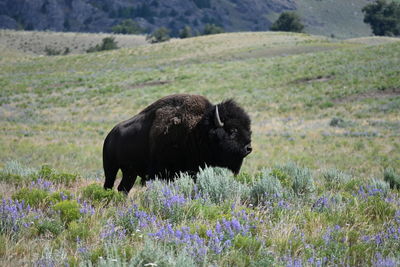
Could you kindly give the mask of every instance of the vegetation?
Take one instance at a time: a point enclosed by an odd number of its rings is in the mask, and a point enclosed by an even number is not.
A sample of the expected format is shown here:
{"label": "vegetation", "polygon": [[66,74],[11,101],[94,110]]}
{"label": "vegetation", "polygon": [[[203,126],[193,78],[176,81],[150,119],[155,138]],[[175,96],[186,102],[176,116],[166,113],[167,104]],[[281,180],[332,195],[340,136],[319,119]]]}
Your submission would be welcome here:
{"label": "vegetation", "polygon": [[388,36],[400,36],[400,3],[393,1],[387,4],[386,0],[379,0],[366,6],[361,10],[365,13],[364,18],[364,22],[370,24],[372,30],[375,35]]}
{"label": "vegetation", "polygon": [[192,37],[193,35],[191,27],[187,26],[185,26],[185,27],[181,29],[179,33],[179,37],[183,39],[186,38]]}
{"label": "vegetation", "polygon": [[107,37],[103,39],[101,44],[100,44],[95,45],[97,46],[91,47],[87,50],[87,53],[97,52],[102,51],[118,49],[119,48],[116,41],[114,37]]}
{"label": "vegetation", "polygon": [[144,31],[137,22],[132,20],[133,19],[125,19],[119,24],[112,27],[112,32],[122,34],[139,34],[144,32]]}
{"label": "vegetation", "polygon": [[275,22],[271,25],[270,30],[273,31],[277,31],[296,32],[303,32],[304,26],[301,21],[300,17],[294,12],[283,12]]}
{"label": "vegetation", "polygon": [[[186,174],[182,174],[172,182],[156,180],[148,183],[146,187],[135,185],[129,198],[124,197],[122,202],[108,202],[95,201],[90,204],[81,200],[94,192],[112,192],[103,190],[99,184],[93,184],[73,193],[72,198],[45,205],[35,205],[33,210],[25,200],[3,198],[0,207],[0,234],[3,246],[0,259],[3,264],[11,263],[20,259],[28,259],[38,265],[63,264],[106,265],[110,263],[118,265],[156,264],[166,266],[199,266],[208,265],[231,266],[246,266],[250,264],[291,265],[361,265],[394,266],[400,263],[398,238],[397,233],[400,228],[400,190],[390,187],[383,179],[362,180],[358,187],[347,186],[353,181],[339,178],[336,187],[328,187],[323,183],[316,183],[315,190],[299,194],[292,194],[292,188],[287,187],[284,176],[303,172],[323,178],[315,171],[290,163],[270,169],[264,169],[252,176],[252,182],[244,184],[236,179],[230,172],[219,168],[205,168],[196,176],[197,184]],[[342,172],[329,170],[325,180],[330,181]],[[39,184],[31,184],[27,190],[38,191]],[[46,192],[55,191],[54,185],[50,185]],[[68,186],[62,186],[64,191],[75,190]],[[17,251],[19,256],[11,257],[6,256]],[[301,187],[305,189],[307,182],[303,178]],[[19,195],[23,191],[18,191],[13,195]]]}
{"label": "vegetation", "polygon": [[224,32],[224,29],[221,27],[214,24],[207,24],[204,26],[203,35],[217,34],[222,33]]}
{"label": "vegetation", "polygon": [[211,1],[209,0],[194,0],[194,2],[197,6],[199,8],[210,8],[211,6]]}
{"label": "vegetation", "polygon": [[115,192],[117,191],[108,190],[104,190],[103,187],[97,184],[92,184],[82,189],[82,196],[83,198],[91,201],[97,203],[103,203],[107,204],[112,201],[116,202],[120,202],[125,200],[125,196],[121,193]]}
{"label": "vegetation", "polygon": [[61,55],[61,54],[66,55],[70,52],[70,50],[67,46],[64,50],[64,52],[63,52],[60,50],[46,46],[45,49],[46,55],[50,56]]}
{"label": "vegetation", "polygon": [[[30,56],[6,49],[1,51],[0,64],[0,133],[0,265],[9,266],[27,262],[33,265],[111,265],[246,266],[335,265],[366,266],[399,265],[399,193],[400,139],[398,75],[400,44],[395,38],[372,37],[340,41],[297,33],[227,33],[189,38],[153,45],[88,54],[74,54],[61,57]],[[153,181],[142,187],[138,181],[128,196],[102,189],[101,145],[106,135],[115,124],[137,113],[154,100],[171,93],[195,93],[205,95],[214,103],[233,96],[249,113],[252,119],[252,153],[245,160],[240,174],[236,176],[223,169],[206,168],[198,174],[196,184],[189,175],[182,174],[173,181]]]}
{"label": "vegetation", "polygon": [[147,36],[146,39],[147,40],[151,43],[157,43],[164,42],[170,40],[169,32],[170,32],[167,28],[163,27],[159,27],[161,28],[156,29],[153,33]]}
{"label": "vegetation", "polygon": [[[88,49],[96,44],[101,43],[103,39],[110,36],[110,34],[100,33],[84,33],[60,32],[52,32],[48,31],[44,32],[32,31],[26,32],[22,31],[4,30],[0,30],[0,46],[8,50],[14,51],[13,57],[18,56],[18,57],[30,55],[51,55],[74,54],[84,54]],[[145,35],[123,35],[119,34],[114,36],[115,40],[120,48],[131,48],[146,44]]]}

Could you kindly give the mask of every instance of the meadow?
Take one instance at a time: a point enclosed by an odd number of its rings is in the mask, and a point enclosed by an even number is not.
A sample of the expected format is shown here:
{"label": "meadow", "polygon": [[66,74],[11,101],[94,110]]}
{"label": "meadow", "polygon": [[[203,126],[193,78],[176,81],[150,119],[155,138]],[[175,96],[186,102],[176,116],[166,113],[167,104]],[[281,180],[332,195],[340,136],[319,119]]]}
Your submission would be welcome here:
{"label": "meadow", "polygon": [[[59,56],[37,56],[19,49],[3,49],[0,53],[0,198],[0,265],[11,265],[190,266],[330,266],[340,265],[363,266],[396,266],[400,264],[400,110],[400,43],[398,39],[370,37],[342,40],[304,34],[259,32],[255,33],[234,33],[205,36],[150,45],[146,44],[105,52]],[[128,197],[100,188],[103,180],[101,155],[102,143],[109,130],[117,123],[132,116],[159,98],[172,93],[192,93],[204,95],[215,103],[232,97],[246,109],[252,118],[253,152],[246,159],[240,174],[235,177],[226,170],[209,168],[199,172],[196,185],[188,175],[182,174],[173,182],[153,181],[143,187],[137,182]]]}

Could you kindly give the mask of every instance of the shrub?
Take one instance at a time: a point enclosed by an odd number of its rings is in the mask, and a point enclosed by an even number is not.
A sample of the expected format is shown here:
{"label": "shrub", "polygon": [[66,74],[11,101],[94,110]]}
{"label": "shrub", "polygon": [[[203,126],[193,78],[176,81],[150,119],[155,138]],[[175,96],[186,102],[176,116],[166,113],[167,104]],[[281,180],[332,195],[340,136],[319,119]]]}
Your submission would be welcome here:
{"label": "shrub", "polygon": [[30,188],[23,188],[14,193],[12,197],[13,200],[24,201],[24,203],[31,205],[29,206],[38,207],[41,203],[42,205],[49,196],[49,192],[42,189]]}
{"label": "shrub", "polygon": [[87,53],[103,51],[108,50],[112,50],[117,49],[119,48],[116,41],[114,37],[106,37],[102,39],[102,43],[90,48],[86,51]]}
{"label": "shrub", "polygon": [[350,193],[352,193],[356,191],[361,187],[365,185],[365,181],[358,178],[355,178],[348,181],[348,182],[344,184],[344,190]]}
{"label": "shrub", "polygon": [[344,120],[341,118],[334,117],[336,118],[332,118],[329,124],[329,126],[333,127],[337,127],[344,128],[345,126]]}
{"label": "shrub", "polygon": [[234,179],[233,174],[229,170],[222,168],[211,168],[207,167],[207,168],[201,170],[197,175],[197,184],[199,192],[204,198],[209,200],[213,203],[217,204],[223,202],[231,200],[235,201],[236,200],[247,199],[249,194],[249,188]]}
{"label": "shrub", "polygon": [[54,183],[58,183],[62,184],[69,185],[76,181],[77,181],[78,177],[76,174],[60,173],[58,173],[48,165],[43,165],[41,169],[38,174],[39,178],[44,179],[50,181]]}
{"label": "shrub", "polygon": [[276,167],[280,172],[275,171],[275,173],[279,173],[278,179],[281,179],[281,184],[285,185],[289,185],[295,194],[299,196],[308,194],[314,191],[315,188],[311,172],[308,168],[304,168],[300,167],[294,163],[288,163],[288,164],[281,166]]}
{"label": "shrub", "polygon": [[324,171],[322,175],[324,179],[326,188],[329,189],[338,189],[343,185],[350,181],[351,177],[351,176],[339,170],[335,169],[329,169],[325,171]]}
{"label": "shrub", "polygon": [[54,204],[61,201],[69,199],[72,199],[72,193],[67,190],[60,190],[62,191],[55,192],[51,194],[48,198],[48,202],[50,203],[54,203]]}
{"label": "shrub", "polygon": [[275,198],[283,194],[283,189],[277,177],[272,175],[271,170],[263,169],[260,175],[260,179],[254,183],[250,190],[250,194],[251,200],[254,205],[258,205],[268,199]]}
{"label": "shrub", "polygon": [[123,193],[112,190],[105,190],[101,185],[97,184],[93,184],[86,186],[82,191],[82,197],[85,199],[90,200],[95,203],[107,203],[112,202],[116,203],[124,201],[126,197]]}
{"label": "shrub", "polygon": [[40,220],[38,220],[35,224],[35,226],[39,235],[47,235],[56,236],[60,234],[64,229],[62,222],[59,220],[57,220],[49,218],[44,218]]}
{"label": "shrub", "polygon": [[19,184],[24,181],[28,181],[32,179],[32,177],[36,174],[36,170],[35,169],[23,166],[17,161],[9,161],[8,163],[7,161],[4,167],[0,173],[0,181],[6,182],[8,183]]}
{"label": "shrub", "polygon": [[138,34],[143,33],[143,30],[137,22],[132,20],[133,19],[125,19],[119,24],[112,27],[112,31],[115,33],[124,34]]}
{"label": "shrub", "polygon": [[249,236],[237,235],[234,239],[234,247],[239,250],[244,251],[247,255],[250,254],[257,254],[257,253],[260,249],[262,246],[262,242],[253,237]]}
{"label": "shrub", "polygon": [[16,161],[7,161],[2,171],[2,173],[16,175],[22,177],[28,177],[33,175],[36,174],[37,171],[33,168],[27,167],[22,165],[20,162]]}
{"label": "shrub", "polygon": [[304,28],[304,26],[301,22],[300,16],[293,12],[283,12],[279,17],[272,25],[270,28],[271,31],[278,31],[297,32],[302,32]]}
{"label": "shrub", "polygon": [[396,209],[395,209],[378,195],[374,195],[376,196],[371,196],[366,199],[366,200],[361,202],[359,206],[359,212],[360,214],[364,214],[369,220],[378,222],[379,223],[391,220],[394,216],[396,212]]}
{"label": "shrub", "polygon": [[188,208],[187,217],[192,218],[205,218],[203,219],[214,221],[218,219],[222,219],[222,218],[224,211],[219,205],[212,204],[208,203],[202,203],[202,201],[198,200],[194,200]]}
{"label": "shrub", "polygon": [[146,37],[146,40],[150,42],[151,43],[157,43],[164,42],[170,40],[170,37],[169,32],[171,31],[164,27],[161,27],[157,29],[151,34]]}
{"label": "shrub", "polygon": [[382,180],[378,179],[373,179],[369,182],[369,186],[367,186],[371,189],[369,190],[376,191],[381,195],[385,197],[388,195],[390,189],[390,185],[386,182]]}
{"label": "shrub", "polygon": [[0,172],[0,181],[3,182],[16,184],[20,184],[24,179],[22,176],[15,174]]}
{"label": "shrub", "polygon": [[187,26],[183,27],[179,32],[179,36],[181,39],[188,38],[192,37],[193,35],[191,27]]}
{"label": "shrub", "polygon": [[76,241],[78,237],[79,239],[80,240],[86,240],[90,235],[90,230],[88,225],[84,223],[79,223],[75,221],[73,221],[68,225],[68,229],[67,236],[71,241]]}
{"label": "shrub", "polygon": [[392,168],[388,168],[384,170],[384,180],[389,183],[390,187],[391,188],[395,188],[400,189],[400,174],[395,172],[396,171]]}
{"label": "shrub", "polygon": [[143,197],[143,205],[147,208],[153,213],[161,215],[161,217],[165,219],[169,219],[173,222],[177,222],[184,218],[184,207],[188,200],[179,190],[175,183],[166,183],[160,180],[156,180],[149,183],[147,183],[147,187]]}
{"label": "shrub", "polygon": [[185,198],[190,198],[194,197],[195,185],[193,178],[190,175],[186,173],[181,173],[175,180],[173,183],[178,192],[184,195]]}
{"label": "shrub", "polygon": [[59,55],[63,52],[62,51],[55,48],[54,48],[47,46],[46,45],[45,50],[46,55],[51,56]]}
{"label": "shrub", "polygon": [[59,212],[61,221],[66,224],[68,224],[73,221],[78,220],[81,216],[80,209],[80,205],[74,200],[65,200],[55,204],[53,207],[54,211]]}
{"label": "shrub", "polygon": [[254,177],[248,173],[244,172],[241,172],[234,178],[238,181],[245,184],[252,184],[254,181]]}
{"label": "shrub", "polygon": [[203,35],[219,34],[224,32],[224,29],[221,27],[214,24],[206,24],[204,27]]}

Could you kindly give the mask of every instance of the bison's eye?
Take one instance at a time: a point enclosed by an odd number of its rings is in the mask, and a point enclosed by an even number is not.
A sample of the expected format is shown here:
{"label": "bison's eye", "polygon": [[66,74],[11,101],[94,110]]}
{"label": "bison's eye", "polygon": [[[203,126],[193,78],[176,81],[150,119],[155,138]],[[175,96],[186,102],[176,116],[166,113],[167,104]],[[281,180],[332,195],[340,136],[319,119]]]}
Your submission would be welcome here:
{"label": "bison's eye", "polygon": [[230,137],[233,138],[231,139],[236,138],[238,131],[236,128],[232,128],[231,130],[230,128]]}

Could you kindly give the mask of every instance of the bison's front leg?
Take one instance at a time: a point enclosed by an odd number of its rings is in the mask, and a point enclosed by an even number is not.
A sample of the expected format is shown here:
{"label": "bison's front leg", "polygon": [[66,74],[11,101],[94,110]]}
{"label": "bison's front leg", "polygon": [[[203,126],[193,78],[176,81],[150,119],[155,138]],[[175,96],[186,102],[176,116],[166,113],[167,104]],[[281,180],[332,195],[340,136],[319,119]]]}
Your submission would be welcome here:
{"label": "bison's front leg", "polygon": [[135,182],[137,175],[138,174],[129,168],[121,168],[123,176],[121,181],[118,187],[118,191],[120,191],[128,195],[129,192],[133,186]]}

